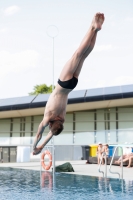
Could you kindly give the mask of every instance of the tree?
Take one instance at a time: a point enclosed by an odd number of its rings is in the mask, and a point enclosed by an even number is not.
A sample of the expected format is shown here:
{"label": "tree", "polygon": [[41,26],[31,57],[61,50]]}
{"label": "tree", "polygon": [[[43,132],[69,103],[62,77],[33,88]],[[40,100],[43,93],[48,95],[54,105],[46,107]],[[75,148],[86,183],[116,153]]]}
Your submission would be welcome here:
{"label": "tree", "polygon": [[[51,93],[52,91],[52,85],[48,86],[46,84],[42,84],[40,85],[35,85],[33,89],[33,92],[30,92],[29,95],[33,95],[42,94]],[[54,87],[55,87],[55,86],[54,85]]]}

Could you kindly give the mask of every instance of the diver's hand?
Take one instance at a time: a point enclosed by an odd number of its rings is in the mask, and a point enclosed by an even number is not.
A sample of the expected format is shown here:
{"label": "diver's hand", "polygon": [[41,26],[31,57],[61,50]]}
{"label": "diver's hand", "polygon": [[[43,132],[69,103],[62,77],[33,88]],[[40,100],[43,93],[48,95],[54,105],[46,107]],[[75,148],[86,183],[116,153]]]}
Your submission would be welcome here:
{"label": "diver's hand", "polygon": [[41,153],[42,149],[42,147],[36,147],[33,152],[33,155],[39,155],[37,154]]}

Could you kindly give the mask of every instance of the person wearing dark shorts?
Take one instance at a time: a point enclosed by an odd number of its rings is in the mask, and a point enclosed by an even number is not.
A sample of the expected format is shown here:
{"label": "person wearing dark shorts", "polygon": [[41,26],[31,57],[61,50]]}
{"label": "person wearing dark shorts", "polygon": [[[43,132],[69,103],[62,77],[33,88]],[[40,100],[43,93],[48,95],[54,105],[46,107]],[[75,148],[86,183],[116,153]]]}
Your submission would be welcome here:
{"label": "person wearing dark shorts", "polygon": [[58,79],[58,84],[63,88],[68,89],[72,89],[73,90],[76,86],[78,82],[78,79],[77,78],[73,76],[72,79],[65,81],[60,81],[62,80]]}
{"label": "person wearing dark shorts", "polygon": [[[101,30],[102,25],[104,21],[104,14],[102,13],[96,13],[96,14],[93,19],[89,29],[78,48],[73,55],[68,61],[63,68],[58,80],[58,82],[54,90],[51,94],[46,105],[45,109],[44,116],[38,128],[38,130],[34,141],[33,148],[33,155],[39,154],[44,147],[53,136],[53,135],[56,136],[62,132],[63,128],[63,124],[65,120],[66,108],[68,99],[68,95],[76,86],[78,82],[78,79],[81,69],[86,58],[90,53],[93,50],[95,43],[98,31]],[[50,130],[45,139],[41,145],[37,146],[38,142],[42,139],[42,135],[46,126],[49,126]]]}

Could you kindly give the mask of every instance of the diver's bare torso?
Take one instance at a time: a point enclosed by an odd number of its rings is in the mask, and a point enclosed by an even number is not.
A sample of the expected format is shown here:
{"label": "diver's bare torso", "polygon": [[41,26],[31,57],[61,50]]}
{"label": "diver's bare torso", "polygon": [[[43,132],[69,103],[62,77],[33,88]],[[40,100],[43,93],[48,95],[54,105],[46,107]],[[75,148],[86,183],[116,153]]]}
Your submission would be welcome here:
{"label": "diver's bare torso", "polygon": [[50,122],[51,121],[59,120],[63,122],[64,122],[65,118],[67,102],[68,100],[68,95],[70,91],[71,93],[72,89],[67,89],[63,88],[58,84],[57,84],[54,90],[50,96],[46,105],[45,111],[44,114],[44,118],[47,117],[48,117]]}

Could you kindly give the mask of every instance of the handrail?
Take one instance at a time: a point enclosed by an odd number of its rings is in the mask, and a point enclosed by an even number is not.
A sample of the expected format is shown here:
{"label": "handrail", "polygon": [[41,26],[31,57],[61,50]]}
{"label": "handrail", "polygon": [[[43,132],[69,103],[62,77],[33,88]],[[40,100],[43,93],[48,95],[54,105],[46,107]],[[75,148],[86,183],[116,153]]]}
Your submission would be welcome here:
{"label": "handrail", "polygon": [[[105,151],[104,153],[103,151],[102,156],[100,160],[99,169],[98,167],[98,172],[103,174],[103,177],[107,178],[107,159]],[[104,172],[100,170],[101,166],[102,160],[105,155],[105,172]]]}
{"label": "handrail", "polygon": [[121,166],[121,179],[123,179],[123,150],[122,146],[117,146],[114,151],[110,164],[109,168],[109,172],[113,174],[118,174],[120,180],[120,173],[116,172],[112,172],[111,169],[111,168],[115,154],[118,147],[120,147],[122,151],[122,155]]}

